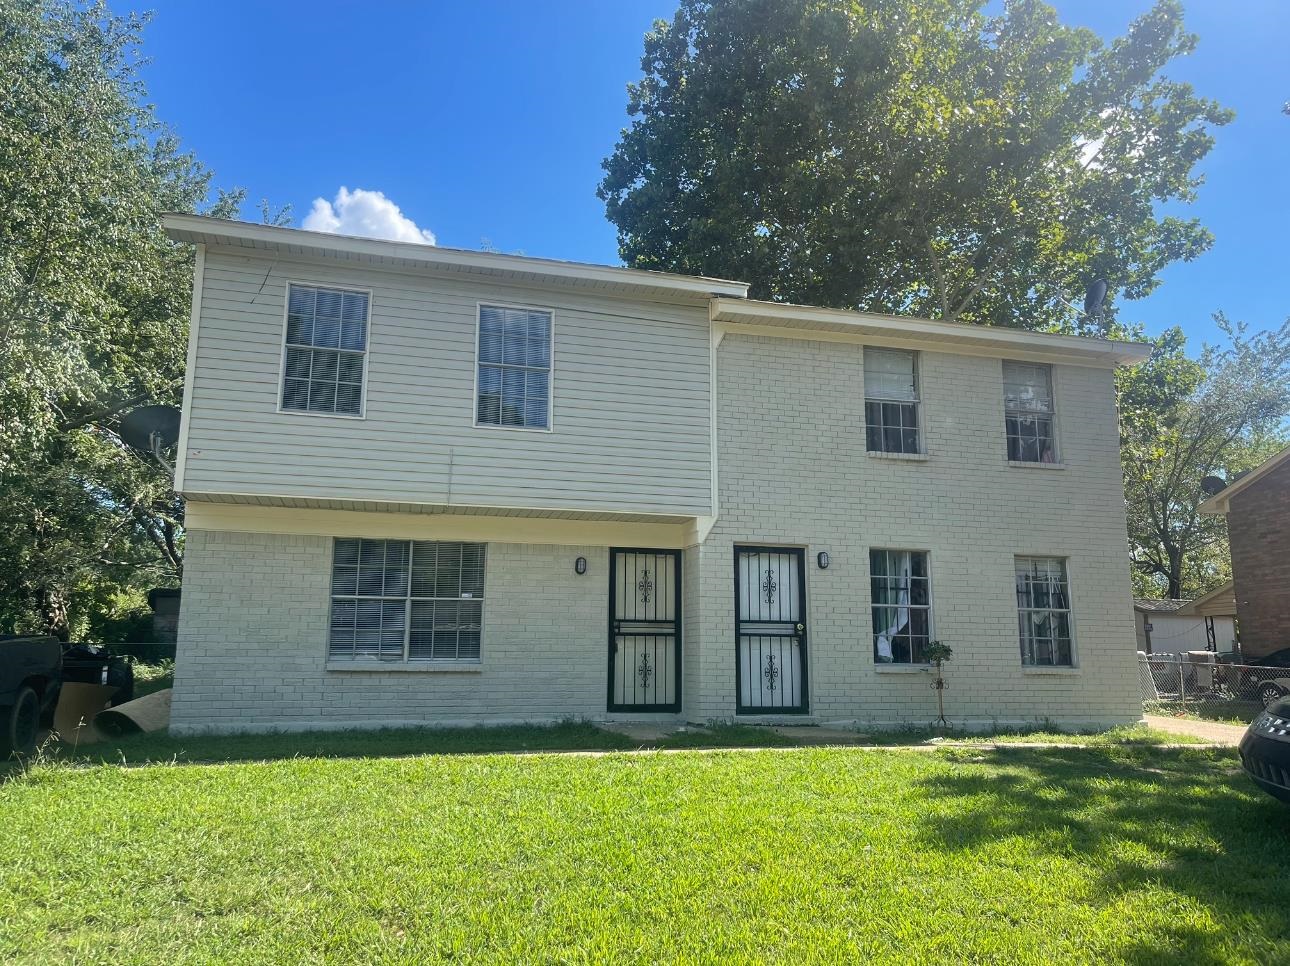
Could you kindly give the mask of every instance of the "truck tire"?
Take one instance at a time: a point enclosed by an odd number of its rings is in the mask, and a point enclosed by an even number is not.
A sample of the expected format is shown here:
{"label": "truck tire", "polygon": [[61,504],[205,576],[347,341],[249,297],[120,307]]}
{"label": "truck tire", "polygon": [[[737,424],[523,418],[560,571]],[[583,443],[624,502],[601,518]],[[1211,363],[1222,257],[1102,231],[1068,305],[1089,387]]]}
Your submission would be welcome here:
{"label": "truck tire", "polygon": [[35,690],[29,686],[24,686],[18,691],[13,706],[3,710],[3,730],[0,734],[0,755],[6,758],[15,753],[24,754],[34,754],[40,719],[40,700]]}

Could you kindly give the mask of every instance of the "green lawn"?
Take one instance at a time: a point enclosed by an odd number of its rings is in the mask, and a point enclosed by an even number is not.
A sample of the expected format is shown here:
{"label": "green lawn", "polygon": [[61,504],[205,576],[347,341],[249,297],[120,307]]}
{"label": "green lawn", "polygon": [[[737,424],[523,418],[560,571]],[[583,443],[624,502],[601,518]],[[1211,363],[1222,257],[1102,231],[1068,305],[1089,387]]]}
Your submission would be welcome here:
{"label": "green lawn", "polygon": [[1261,794],[1239,772],[1232,752],[1106,747],[1075,749],[971,748],[931,752],[806,749],[654,755],[425,755],[403,758],[317,758],[208,765],[41,766],[0,786],[0,960],[116,963],[484,960],[518,962],[776,961],[1027,962],[1286,962],[1290,948],[1290,810]]}

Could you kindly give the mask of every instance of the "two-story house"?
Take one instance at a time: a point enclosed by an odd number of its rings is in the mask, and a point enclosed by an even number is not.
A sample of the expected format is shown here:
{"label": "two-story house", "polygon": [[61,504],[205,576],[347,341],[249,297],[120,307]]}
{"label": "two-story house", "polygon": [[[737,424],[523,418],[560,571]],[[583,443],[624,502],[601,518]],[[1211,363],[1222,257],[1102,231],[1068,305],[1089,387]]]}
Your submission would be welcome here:
{"label": "two-story house", "polygon": [[240,730],[642,717],[853,722],[871,726],[930,721],[936,705],[922,651],[932,639],[952,645],[947,712],[960,725],[1051,720],[1070,727],[1124,723],[1140,718],[1113,373],[1149,354],[1141,345],[748,300],[745,283],[321,234],[189,216],[167,216],[171,237],[198,246],[176,489],[187,499],[186,561],[173,708],[175,730]]}

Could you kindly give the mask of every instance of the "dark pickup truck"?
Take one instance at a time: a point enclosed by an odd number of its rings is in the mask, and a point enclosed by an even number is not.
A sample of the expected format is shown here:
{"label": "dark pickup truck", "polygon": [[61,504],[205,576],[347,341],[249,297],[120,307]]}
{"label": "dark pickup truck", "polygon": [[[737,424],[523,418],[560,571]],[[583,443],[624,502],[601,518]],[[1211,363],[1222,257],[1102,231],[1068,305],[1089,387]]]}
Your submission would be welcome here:
{"label": "dark pickup truck", "polygon": [[31,753],[42,725],[50,722],[62,682],[62,644],[53,637],[27,636],[0,636],[0,760],[7,759],[12,752]]}

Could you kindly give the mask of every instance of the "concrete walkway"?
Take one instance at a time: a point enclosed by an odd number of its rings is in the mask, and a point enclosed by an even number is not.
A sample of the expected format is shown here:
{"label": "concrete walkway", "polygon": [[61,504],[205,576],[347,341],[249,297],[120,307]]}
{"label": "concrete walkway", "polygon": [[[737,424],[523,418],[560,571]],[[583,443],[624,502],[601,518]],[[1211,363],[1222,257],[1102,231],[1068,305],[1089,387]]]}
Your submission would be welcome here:
{"label": "concrete walkway", "polygon": [[1151,728],[1175,734],[1194,736],[1212,743],[1236,747],[1245,733],[1246,727],[1207,721],[1186,719],[1148,714],[1144,716],[1146,722]]}

